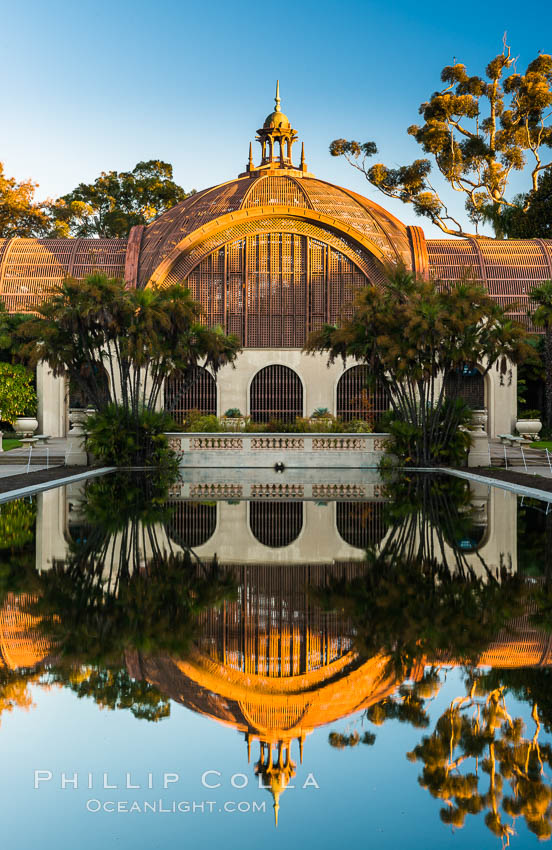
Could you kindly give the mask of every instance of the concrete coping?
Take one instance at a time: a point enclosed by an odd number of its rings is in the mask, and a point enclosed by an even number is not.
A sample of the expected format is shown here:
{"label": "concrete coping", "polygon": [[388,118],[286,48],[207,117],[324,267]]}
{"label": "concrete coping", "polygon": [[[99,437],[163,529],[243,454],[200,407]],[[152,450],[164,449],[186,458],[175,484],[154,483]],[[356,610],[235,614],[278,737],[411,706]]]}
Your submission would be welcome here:
{"label": "concrete coping", "polygon": [[[37,493],[43,491],[57,488],[76,481],[104,475],[115,471],[116,467],[104,467],[102,468],[90,469],[81,473],[62,477],[37,484],[25,486],[0,494],[0,504]],[[24,473],[20,475],[23,477]]]}
{"label": "concrete coping", "polygon": [[164,432],[165,436],[172,437],[205,437],[212,438],[238,434],[243,437],[250,437],[254,438],[261,437],[273,438],[278,437],[284,438],[299,437],[333,437],[356,438],[360,437],[365,438],[385,438],[390,437],[390,433],[382,432],[300,432],[296,431],[290,432],[250,432],[239,430],[233,431],[195,432]]}

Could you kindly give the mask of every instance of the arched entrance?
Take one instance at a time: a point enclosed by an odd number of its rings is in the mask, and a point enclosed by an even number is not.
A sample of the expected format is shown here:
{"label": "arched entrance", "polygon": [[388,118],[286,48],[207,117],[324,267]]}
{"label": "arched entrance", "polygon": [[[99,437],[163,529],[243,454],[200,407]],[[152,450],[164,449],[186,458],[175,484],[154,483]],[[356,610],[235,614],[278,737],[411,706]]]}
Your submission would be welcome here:
{"label": "arched entrance", "polygon": [[217,409],[217,393],[216,382],[210,372],[203,368],[195,366],[190,375],[179,372],[168,378],[165,384],[164,402],[165,410],[170,413],[177,422],[183,423],[187,413],[191,410],[198,410],[205,415],[216,415]]}
{"label": "arched entrance", "polygon": [[447,395],[453,398],[461,398],[472,410],[481,410],[485,409],[485,380],[480,370],[476,367],[465,367],[448,374],[445,380],[445,390]]}
{"label": "arched entrance", "polygon": [[167,525],[167,534],[172,541],[183,548],[189,548],[193,549],[206,543],[215,532],[217,519],[217,504],[207,504],[185,501],[180,501],[175,503],[169,503],[174,511],[173,515]]}
{"label": "arched entrance", "polygon": [[351,546],[359,549],[363,549],[379,544],[385,535],[387,528],[384,518],[385,502],[367,501],[369,502],[336,502],[336,522],[338,531],[342,539]]}
{"label": "arched entrance", "polygon": [[337,385],[336,416],[346,422],[353,420],[365,420],[374,423],[389,409],[389,398],[385,387],[380,381],[370,382],[370,371],[368,365],[358,365],[350,368],[341,375]]}
{"label": "arched entrance", "polygon": [[278,548],[290,545],[300,534],[303,524],[303,502],[250,502],[250,527],[254,536],[261,544],[273,548]]}
{"label": "arched entrance", "polygon": [[272,419],[290,422],[303,415],[303,387],[300,379],[296,372],[287,366],[279,365],[270,365],[260,370],[254,377],[250,387],[250,415],[253,422],[266,423]]}

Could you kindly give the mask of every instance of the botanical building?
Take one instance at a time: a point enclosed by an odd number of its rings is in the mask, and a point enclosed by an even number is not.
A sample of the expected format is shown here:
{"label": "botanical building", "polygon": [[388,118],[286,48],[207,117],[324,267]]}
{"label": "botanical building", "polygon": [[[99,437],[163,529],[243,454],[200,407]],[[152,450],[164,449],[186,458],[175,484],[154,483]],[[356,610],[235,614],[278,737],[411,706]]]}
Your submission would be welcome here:
{"label": "botanical building", "polygon": [[[307,169],[303,146],[299,158],[293,149],[298,135],[281,109],[278,89],[275,107],[256,134],[262,151],[259,165],[254,162],[251,145],[246,170],[236,178],[188,197],[148,226],[133,227],[127,239],[0,239],[0,295],[11,312],[31,311],[66,274],[79,278],[96,269],[124,279],[128,287],[164,286],[184,281],[205,310],[205,321],[238,335],[245,347],[235,370],[221,373],[217,382],[205,372],[186,396],[176,382],[166,392],[180,413],[192,407],[219,414],[235,407],[259,420],[309,415],[320,406],[347,418],[360,418],[366,406],[362,368],[351,363],[345,372],[340,364],[327,369],[323,357],[308,357],[300,352],[310,331],[350,314],[356,292],[368,283],[382,280],[383,263],[401,261],[420,275],[443,280],[455,279],[468,269],[500,302],[518,301],[520,318],[525,319],[528,288],[552,276],[552,240],[426,239],[421,227],[406,226],[375,203],[354,192],[316,178]],[[477,374],[466,377],[466,397],[475,408],[487,407],[489,434],[511,430],[516,417],[516,380],[502,381],[494,372],[484,378]],[[68,399],[63,384],[44,371],[38,375],[42,431],[59,437],[66,432]],[[374,415],[385,408],[385,397],[375,389],[367,405]]]}

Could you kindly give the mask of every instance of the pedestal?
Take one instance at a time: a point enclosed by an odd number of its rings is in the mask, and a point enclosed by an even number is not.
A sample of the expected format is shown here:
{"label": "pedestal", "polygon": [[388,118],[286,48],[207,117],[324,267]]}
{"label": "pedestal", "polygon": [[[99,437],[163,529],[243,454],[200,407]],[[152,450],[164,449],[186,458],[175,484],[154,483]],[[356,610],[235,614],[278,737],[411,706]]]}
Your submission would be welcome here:
{"label": "pedestal", "polygon": [[488,435],[481,431],[469,431],[471,442],[471,447],[468,456],[468,467],[490,467],[489,442]]}

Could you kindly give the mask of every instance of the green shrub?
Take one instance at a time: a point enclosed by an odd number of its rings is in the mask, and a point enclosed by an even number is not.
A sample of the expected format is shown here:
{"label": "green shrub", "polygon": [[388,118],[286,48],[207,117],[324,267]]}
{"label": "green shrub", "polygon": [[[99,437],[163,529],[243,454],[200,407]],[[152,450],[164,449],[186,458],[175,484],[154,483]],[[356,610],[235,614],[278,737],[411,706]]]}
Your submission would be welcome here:
{"label": "green shrub", "polygon": [[22,365],[6,363],[0,363],[0,413],[2,419],[12,424],[18,416],[36,416],[37,408],[37,395],[34,386],[34,375],[32,371]]}
{"label": "green shrub", "polygon": [[223,425],[219,419],[215,415],[203,413],[196,409],[192,409],[187,413],[184,424],[185,430],[189,432],[219,432],[224,430]]}
{"label": "green shrub", "polygon": [[28,543],[34,541],[36,514],[36,503],[29,499],[17,499],[0,505],[0,549],[16,549],[21,548]]}
{"label": "green shrub", "polygon": [[177,467],[177,460],[169,445],[165,432],[174,430],[175,424],[171,416],[163,411],[140,410],[137,417],[128,408],[111,403],[102,413],[95,413],[88,417],[86,424],[88,450],[102,463],[119,466],[157,466],[168,471]]}
{"label": "green shrub", "polygon": [[239,408],[229,408],[224,414],[225,417],[230,418],[239,418],[242,416],[241,412]]}
{"label": "green shrub", "polygon": [[[434,429],[435,439],[430,445],[430,452],[436,464],[466,464],[471,442],[470,434],[464,428],[470,424],[473,411],[460,399],[447,399],[441,408],[433,411],[433,417],[438,417],[438,421],[432,422],[432,416],[428,415],[428,432]],[[416,466],[420,443],[423,439],[422,428],[409,422],[399,419],[396,413],[390,411],[381,418],[382,426],[392,437],[386,443],[386,454],[396,457],[402,466]],[[455,419],[461,425],[444,440],[444,421],[447,421],[449,404],[456,407]]]}

